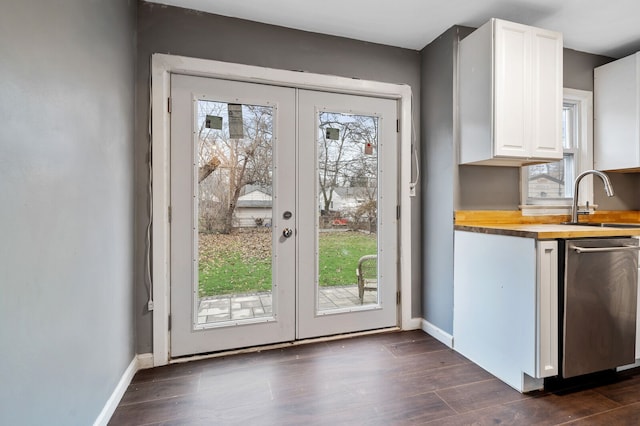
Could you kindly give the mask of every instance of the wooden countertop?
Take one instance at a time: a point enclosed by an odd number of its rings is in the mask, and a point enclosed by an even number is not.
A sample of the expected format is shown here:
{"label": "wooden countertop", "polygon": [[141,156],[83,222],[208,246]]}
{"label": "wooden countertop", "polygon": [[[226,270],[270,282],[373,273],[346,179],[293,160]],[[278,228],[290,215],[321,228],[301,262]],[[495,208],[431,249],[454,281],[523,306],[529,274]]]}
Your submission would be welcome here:
{"label": "wooden countertop", "polygon": [[465,225],[456,224],[454,229],[457,230],[481,233],[513,236],[540,239],[544,239],[602,237],[631,236],[640,236],[640,228],[616,228],[572,225],[552,224],[482,224]]}
{"label": "wooden countertop", "polygon": [[[541,239],[604,237],[627,236],[640,236],[640,228],[616,228],[587,226],[563,225],[562,223],[570,220],[569,215],[545,216],[522,216],[521,211],[455,211],[455,229],[472,232],[505,235]],[[580,222],[604,222],[617,223],[640,224],[640,211],[598,211],[594,214],[580,217]]]}

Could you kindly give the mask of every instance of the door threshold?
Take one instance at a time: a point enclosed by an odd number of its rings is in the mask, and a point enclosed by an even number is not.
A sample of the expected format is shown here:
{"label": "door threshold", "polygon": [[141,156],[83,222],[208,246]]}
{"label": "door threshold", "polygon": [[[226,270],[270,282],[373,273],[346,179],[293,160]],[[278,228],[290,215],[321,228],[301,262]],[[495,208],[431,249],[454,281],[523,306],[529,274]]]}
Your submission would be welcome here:
{"label": "door threshold", "polygon": [[237,349],[194,355],[189,355],[176,358],[170,358],[169,364],[176,364],[228,356],[240,354],[255,353],[269,350],[286,348],[314,343],[334,341],[363,336],[401,331],[400,327],[395,326],[393,327],[348,333],[292,341]]}

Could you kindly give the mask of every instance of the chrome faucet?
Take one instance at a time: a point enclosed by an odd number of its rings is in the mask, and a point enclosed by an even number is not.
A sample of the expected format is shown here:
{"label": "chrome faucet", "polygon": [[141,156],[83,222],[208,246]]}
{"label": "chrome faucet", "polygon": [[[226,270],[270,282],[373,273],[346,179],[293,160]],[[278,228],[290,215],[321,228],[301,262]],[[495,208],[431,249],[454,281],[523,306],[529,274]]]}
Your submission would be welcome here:
{"label": "chrome faucet", "polygon": [[578,204],[579,184],[583,177],[589,174],[592,174],[600,177],[604,184],[604,188],[607,196],[611,197],[614,196],[613,188],[608,176],[603,172],[595,170],[587,170],[576,177],[574,184],[574,193],[571,219],[571,223],[578,223]]}

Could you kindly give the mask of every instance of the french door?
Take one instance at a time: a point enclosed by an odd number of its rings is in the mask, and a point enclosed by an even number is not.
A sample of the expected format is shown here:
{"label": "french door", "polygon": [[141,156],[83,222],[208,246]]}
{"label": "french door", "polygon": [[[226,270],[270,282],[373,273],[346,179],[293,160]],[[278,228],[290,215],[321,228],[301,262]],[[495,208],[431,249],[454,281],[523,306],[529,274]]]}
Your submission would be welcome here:
{"label": "french door", "polygon": [[397,281],[397,238],[396,234],[397,166],[396,101],[190,76],[171,75],[171,313],[170,350],[173,357],[393,326],[397,323],[396,295]]}
{"label": "french door", "polygon": [[[297,280],[298,307],[297,312],[298,338],[305,338],[393,326],[397,324],[396,294],[397,288],[397,161],[396,102],[391,100],[304,90],[299,90],[298,101],[298,212],[298,252],[299,258]],[[361,304],[353,303],[347,292],[355,287],[364,287]],[[333,288],[336,292],[344,290],[343,298],[330,296]]]}

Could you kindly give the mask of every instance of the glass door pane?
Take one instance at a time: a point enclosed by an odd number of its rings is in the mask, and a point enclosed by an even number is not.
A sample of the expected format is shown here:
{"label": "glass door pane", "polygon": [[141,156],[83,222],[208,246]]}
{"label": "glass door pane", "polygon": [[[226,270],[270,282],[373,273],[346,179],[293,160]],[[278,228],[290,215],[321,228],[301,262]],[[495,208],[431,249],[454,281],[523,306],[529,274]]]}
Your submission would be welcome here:
{"label": "glass door pane", "polygon": [[379,117],[323,111],[319,113],[318,138],[318,182],[319,186],[318,205],[318,274],[318,311],[351,309],[361,305],[378,304],[378,270],[377,265],[378,145]]}
{"label": "glass door pane", "polygon": [[273,108],[269,106],[238,104],[198,99],[197,104],[197,177],[197,217],[198,231],[196,237],[198,244],[198,291],[196,295],[197,327],[205,327],[212,324],[272,317],[272,214],[273,176]]}

